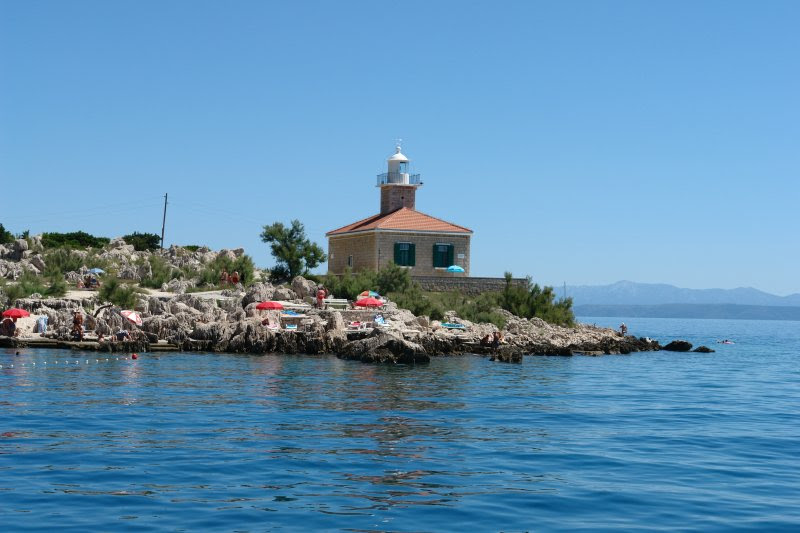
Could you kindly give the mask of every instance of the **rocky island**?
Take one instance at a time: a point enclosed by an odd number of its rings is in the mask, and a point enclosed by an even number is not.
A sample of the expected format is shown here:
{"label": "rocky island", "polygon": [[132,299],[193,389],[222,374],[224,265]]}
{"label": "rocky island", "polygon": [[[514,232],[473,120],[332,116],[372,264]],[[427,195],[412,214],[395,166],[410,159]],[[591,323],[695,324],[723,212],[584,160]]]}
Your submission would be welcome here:
{"label": "rocky island", "polygon": [[[170,279],[160,289],[137,292],[134,309],[143,317],[138,327],[122,316],[120,308],[102,301],[97,291],[69,291],[65,296],[48,298],[37,294],[15,299],[10,305],[30,312],[32,317],[20,320],[17,337],[0,337],[0,345],[14,347],[43,345],[114,351],[202,351],[261,354],[334,354],[341,358],[380,363],[425,363],[432,357],[475,354],[506,362],[520,362],[524,355],[588,355],[621,354],[662,349],[655,340],[620,335],[614,330],[581,324],[569,328],[550,324],[538,318],[520,318],[502,309],[494,310],[506,320],[501,332],[503,342],[493,348],[480,341],[499,329],[494,324],[469,322],[450,310],[441,321],[417,315],[389,301],[380,309],[315,309],[313,303],[318,283],[297,275],[290,283],[275,285],[263,279],[259,272],[254,273],[259,280],[246,285],[237,284],[223,290],[201,291],[195,278]],[[113,240],[99,252],[71,251],[87,261],[76,270],[63,273],[66,282],[76,282],[91,270],[93,260],[112,266],[117,278],[136,284],[152,275],[151,257],[156,257],[171,267],[194,273],[221,257],[232,261],[244,254],[243,249],[214,251],[201,247],[190,249],[176,246],[160,251],[138,251],[121,239]],[[47,269],[47,257],[38,246],[19,239],[12,246],[0,247],[0,275],[14,281],[26,271],[40,274]],[[75,310],[84,317],[85,338],[75,343],[71,335]],[[263,301],[277,301],[295,312],[289,317],[276,310],[260,310],[255,307]],[[47,317],[46,333],[34,332],[38,317]],[[115,341],[114,333],[122,329],[130,331],[131,340]],[[291,320],[291,329],[272,326]],[[380,324],[373,321],[377,312],[385,319]]]}

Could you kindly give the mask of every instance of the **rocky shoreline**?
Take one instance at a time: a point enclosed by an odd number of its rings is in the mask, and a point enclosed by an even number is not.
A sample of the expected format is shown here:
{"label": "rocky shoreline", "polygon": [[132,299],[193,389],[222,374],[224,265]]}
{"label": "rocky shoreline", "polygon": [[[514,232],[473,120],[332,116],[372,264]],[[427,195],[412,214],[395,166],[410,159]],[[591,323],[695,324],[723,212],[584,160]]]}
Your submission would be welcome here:
{"label": "rocky shoreline", "polygon": [[[507,326],[501,331],[504,340],[497,349],[481,345],[480,339],[498,329],[493,325],[472,323],[449,312],[445,318],[448,323],[462,324],[464,329],[447,329],[439,322],[416,316],[390,302],[379,312],[386,318],[386,325],[353,330],[346,326],[351,321],[370,322],[375,311],[353,310],[315,310],[307,304],[317,285],[299,276],[290,287],[275,287],[268,283],[255,283],[245,291],[228,290],[210,294],[185,294],[141,297],[137,307],[144,317],[142,327],[134,327],[113,307],[100,308],[96,315],[84,311],[96,307],[98,303],[93,298],[80,300],[30,298],[16,300],[15,306],[28,310],[32,315],[48,317],[49,328],[44,337],[58,342],[57,347],[67,346],[108,351],[204,351],[225,353],[276,354],[332,354],[341,358],[373,363],[394,363],[415,364],[428,362],[431,357],[476,354],[504,362],[521,362],[523,355],[599,355],[661,350],[661,346],[654,340],[619,335],[615,330],[582,324],[569,328],[555,326],[537,318],[524,319],[503,311]],[[275,323],[281,320],[278,311],[258,311],[256,303],[280,297],[300,312],[297,330],[271,329],[263,324],[268,317]],[[85,315],[85,326],[93,342],[71,343],[70,333],[74,310],[81,310]],[[107,341],[120,327],[131,331],[133,340],[125,342]],[[37,335],[4,340],[3,345],[24,346],[42,337]],[[92,338],[91,333],[102,336],[99,342]]]}
{"label": "rocky shoreline", "polygon": [[[137,295],[136,309],[143,317],[142,326],[135,327],[121,316],[119,308],[101,304],[95,292],[72,291],[71,297],[43,298],[36,294],[15,300],[12,305],[29,311],[33,318],[20,320],[20,337],[0,337],[0,346],[20,347],[25,345],[111,351],[202,351],[236,353],[333,354],[341,358],[380,363],[424,363],[432,357],[475,354],[506,362],[520,362],[524,355],[622,354],[662,349],[658,343],[649,339],[621,336],[614,330],[581,324],[571,328],[555,326],[537,318],[523,319],[501,309],[494,310],[507,321],[502,331],[503,342],[495,349],[481,344],[480,340],[498,330],[493,324],[471,323],[448,311],[441,322],[414,314],[390,302],[379,311],[385,319],[385,324],[376,326],[373,321],[376,310],[316,310],[311,307],[318,286],[312,281],[298,276],[291,283],[278,286],[263,282],[231,286],[227,289],[192,293],[198,289],[199,278],[173,279],[161,286],[161,290]],[[97,261],[112,265],[117,277],[135,285],[152,276],[150,259],[157,258],[170,268],[198,272],[220,258],[233,262],[244,255],[243,249],[213,251],[204,247],[193,249],[174,246],[162,251],[137,251],[122,239],[114,239],[101,250],[73,250],[68,253],[84,264],[77,270],[64,273],[65,282],[77,284]],[[49,260],[39,235],[0,247],[0,277],[15,280],[25,272],[40,276]],[[297,329],[269,329],[264,320],[285,326],[290,318],[275,311],[258,311],[257,302],[277,299],[301,315],[290,320]],[[75,342],[71,335],[73,315],[77,309],[83,314],[87,342]],[[36,317],[47,317],[47,333],[33,333]],[[123,342],[109,340],[121,328],[131,331],[131,340]],[[442,324],[459,324],[462,329],[449,329]],[[255,279],[262,279],[264,272],[254,272]],[[348,328],[351,323],[362,324],[358,329]]]}

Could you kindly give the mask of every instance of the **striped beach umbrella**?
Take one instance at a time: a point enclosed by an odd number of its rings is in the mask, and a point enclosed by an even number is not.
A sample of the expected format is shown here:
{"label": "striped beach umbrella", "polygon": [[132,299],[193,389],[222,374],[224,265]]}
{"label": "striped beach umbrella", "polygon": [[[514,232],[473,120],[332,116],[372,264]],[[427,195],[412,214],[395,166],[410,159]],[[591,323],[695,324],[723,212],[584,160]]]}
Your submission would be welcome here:
{"label": "striped beach umbrella", "polygon": [[141,314],[139,312],[132,310],[121,310],[121,315],[137,326],[142,326],[143,322]]}

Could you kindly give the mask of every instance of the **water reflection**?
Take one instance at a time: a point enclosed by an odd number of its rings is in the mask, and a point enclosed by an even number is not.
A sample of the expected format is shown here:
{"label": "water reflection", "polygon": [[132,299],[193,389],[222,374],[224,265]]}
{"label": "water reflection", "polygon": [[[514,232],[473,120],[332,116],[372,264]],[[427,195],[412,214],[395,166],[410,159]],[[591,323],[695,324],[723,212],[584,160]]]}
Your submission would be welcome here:
{"label": "water reflection", "polygon": [[[794,458],[788,414],[800,410],[799,399],[779,383],[773,366],[759,367],[761,384],[772,378],[774,390],[758,392],[781,400],[740,402],[746,390],[710,359],[671,358],[660,364],[656,355],[613,358],[529,358],[521,365],[498,365],[476,357],[441,359],[423,367],[381,367],[322,357],[184,354],[74,365],[77,354],[30,351],[28,361],[57,358],[61,364],[0,371],[0,486],[3,496],[0,514],[5,529],[25,529],[19,515],[35,513],[42,527],[66,524],[78,530],[85,519],[101,530],[118,529],[120,520],[132,520],[143,529],[263,529],[266,511],[272,524],[297,528],[381,530],[530,529],[532,523],[569,528],[624,515],[639,526],[667,496],[675,499],[675,509],[691,509],[684,497],[696,486],[721,487],[703,476],[702,462],[715,461],[719,469],[765,468],[764,464],[740,464],[748,457],[769,457],[783,473]],[[701,423],[723,435],[725,428],[752,427],[766,443],[759,449],[714,458],[692,455],[698,448],[708,455],[742,447],[740,435],[735,446],[707,430],[701,443],[694,434]],[[738,486],[750,478],[738,476],[718,502],[745,502]],[[785,474],[779,498],[796,501],[800,494]],[[769,427],[770,409],[781,409],[783,419]],[[736,413],[713,411],[736,403]],[[779,375],[797,377],[790,364]],[[692,479],[691,485],[674,486],[676,479]],[[794,509],[788,505],[779,511],[789,517]],[[701,392],[689,392],[698,383],[706,383]]]}

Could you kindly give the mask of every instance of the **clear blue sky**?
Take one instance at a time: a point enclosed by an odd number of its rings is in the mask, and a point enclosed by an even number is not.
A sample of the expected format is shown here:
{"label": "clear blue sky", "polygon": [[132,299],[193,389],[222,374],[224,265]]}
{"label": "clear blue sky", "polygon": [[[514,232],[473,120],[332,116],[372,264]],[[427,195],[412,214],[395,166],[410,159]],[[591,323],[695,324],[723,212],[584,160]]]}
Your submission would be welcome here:
{"label": "clear blue sky", "polygon": [[313,239],[327,247],[324,232],[378,212],[380,194],[374,185],[398,136],[425,184],[418,194],[417,209],[473,229],[472,274],[494,276],[506,270],[549,284],[602,284],[616,281],[665,282],[693,288],[750,286],[781,294],[800,291],[800,179],[800,2],[790,1],[446,2],[80,1],[0,1],[0,221],[13,231],[84,231],[113,237],[136,230],[160,233],[163,193],[169,192],[166,243],[245,247],[262,267],[273,263],[259,236],[261,225],[298,218]]}

